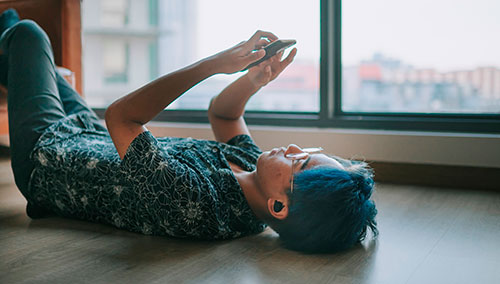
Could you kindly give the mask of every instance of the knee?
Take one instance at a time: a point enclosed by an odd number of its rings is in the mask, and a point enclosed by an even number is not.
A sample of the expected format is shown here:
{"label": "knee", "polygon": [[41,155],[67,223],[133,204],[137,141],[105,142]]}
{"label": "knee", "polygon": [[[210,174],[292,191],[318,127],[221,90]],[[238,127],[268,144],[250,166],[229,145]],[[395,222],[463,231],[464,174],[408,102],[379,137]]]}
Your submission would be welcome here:
{"label": "knee", "polygon": [[33,20],[27,19],[23,19],[14,25],[13,27],[16,31],[16,33],[20,33],[29,35],[33,34],[37,35],[41,33],[42,34],[44,33],[40,26],[35,22]]}
{"label": "knee", "polygon": [[32,20],[27,19],[23,19],[14,25],[12,28],[16,35],[24,38],[28,38],[32,40],[35,39],[39,39],[46,40],[47,36],[43,30],[37,23]]}

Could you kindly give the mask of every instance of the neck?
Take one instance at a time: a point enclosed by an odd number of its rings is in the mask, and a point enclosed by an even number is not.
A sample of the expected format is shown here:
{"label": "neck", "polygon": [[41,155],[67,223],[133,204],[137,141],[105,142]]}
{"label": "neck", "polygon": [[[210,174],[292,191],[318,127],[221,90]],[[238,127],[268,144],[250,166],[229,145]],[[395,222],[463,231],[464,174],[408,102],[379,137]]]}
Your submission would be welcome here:
{"label": "neck", "polygon": [[269,219],[269,215],[267,211],[267,198],[263,193],[260,186],[256,171],[250,172],[243,171],[233,170],[235,176],[243,191],[245,197],[253,212],[260,220],[265,221]]}

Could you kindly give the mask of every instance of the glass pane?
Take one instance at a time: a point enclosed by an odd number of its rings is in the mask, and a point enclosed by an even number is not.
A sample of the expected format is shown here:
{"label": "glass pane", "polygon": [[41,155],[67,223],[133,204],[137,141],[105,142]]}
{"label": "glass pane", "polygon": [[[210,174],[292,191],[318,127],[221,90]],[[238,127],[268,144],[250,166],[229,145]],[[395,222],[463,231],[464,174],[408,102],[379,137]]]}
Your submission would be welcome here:
{"label": "glass pane", "polygon": [[104,108],[120,97],[150,81],[158,76],[157,63],[157,56],[153,52],[157,53],[158,36],[162,32],[157,29],[155,19],[151,21],[151,14],[154,10],[157,0],[86,0],[82,2],[83,46],[83,82],[86,99],[91,107]]}
{"label": "glass pane", "polygon": [[349,112],[402,112],[425,113],[500,113],[500,22],[496,11],[500,11],[500,0],[429,0],[411,1],[389,0],[350,0],[342,2],[342,62],[343,66],[342,87],[342,110]]}
{"label": "glass pane", "polygon": [[104,27],[122,27],[126,24],[127,20],[128,5],[127,0],[106,0],[101,2],[101,25]]}
{"label": "glass pane", "polygon": [[128,44],[120,40],[116,40],[106,39],[103,43],[103,59],[102,63],[103,71],[104,78],[106,82],[127,82],[128,66],[128,60],[129,56],[128,51]]}
{"label": "glass pane", "polygon": [[[157,77],[168,73],[235,45],[240,42],[247,39],[258,29],[271,31],[283,39],[297,39],[298,53],[294,62],[275,80],[259,91],[248,103],[247,110],[319,112],[319,66],[320,42],[319,1],[281,0],[268,1],[256,0],[251,2],[228,0],[159,0],[123,1],[130,4],[125,13],[129,19],[124,27],[96,25],[95,16],[86,14],[99,12],[104,6],[99,3],[107,1],[86,0],[82,2],[83,6],[84,46],[84,82],[85,94],[92,107],[105,107],[117,98],[135,89]],[[118,38],[127,42],[129,47],[129,69],[127,81],[113,86],[100,83],[105,75],[103,61],[97,59],[96,53],[102,53],[105,38]],[[209,101],[229,84],[245,73],[241,72],[234,75],[216,75],[197,85],[169,106],[169,109],[207,109]],[[109,4],[106,9],[116,6],[117,13],[107,11],[111,15],[122,15],[123,6]],[[154,27],[142,25],[145,23],[154,23]]]}

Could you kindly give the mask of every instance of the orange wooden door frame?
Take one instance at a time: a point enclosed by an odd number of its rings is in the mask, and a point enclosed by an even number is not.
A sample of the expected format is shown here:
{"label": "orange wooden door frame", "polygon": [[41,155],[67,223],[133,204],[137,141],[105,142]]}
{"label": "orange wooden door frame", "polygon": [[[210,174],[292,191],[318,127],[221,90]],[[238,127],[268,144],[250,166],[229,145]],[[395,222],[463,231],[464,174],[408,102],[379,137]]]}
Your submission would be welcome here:
{"label": "orange wooden door frame", "polygon": [[[51,42],[54,54],[54,58],[56,65],[64,67],[74,72],[75,82],[75,87],[78,93],[83,97],[82,74],[82,61],[81,22],[81,0],[0,0],[0,13],[9,8],[15,8],[21,19],[31,19],[37,22],[46,32]],[[8,134],[7,112],[0,109],[0,135],[4,135]]]}

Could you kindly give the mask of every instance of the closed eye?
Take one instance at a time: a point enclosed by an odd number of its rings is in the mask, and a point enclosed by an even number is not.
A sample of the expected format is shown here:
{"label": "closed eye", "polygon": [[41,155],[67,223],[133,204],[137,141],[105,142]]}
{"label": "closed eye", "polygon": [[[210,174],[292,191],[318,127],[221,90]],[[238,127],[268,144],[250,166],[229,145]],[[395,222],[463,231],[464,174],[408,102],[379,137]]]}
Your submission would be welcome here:
{"label": "closed eye", "polygon": [[309,156],[303,164],[300,169],[300,170],[304,170],[307,165],[309,162],[311,158],[311,156]]}

